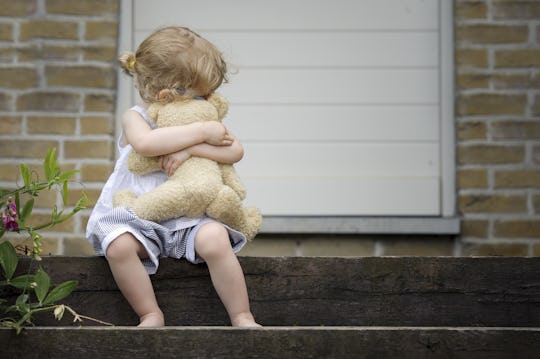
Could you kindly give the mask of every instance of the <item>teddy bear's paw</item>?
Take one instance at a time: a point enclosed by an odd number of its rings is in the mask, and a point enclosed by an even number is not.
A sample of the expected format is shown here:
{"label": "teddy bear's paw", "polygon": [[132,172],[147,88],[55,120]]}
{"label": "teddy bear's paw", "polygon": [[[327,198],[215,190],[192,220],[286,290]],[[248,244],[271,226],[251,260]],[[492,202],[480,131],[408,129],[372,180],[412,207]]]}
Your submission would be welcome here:
{"label": "teddy bear's paw", "polygon": [[244,208],[245,223],[244,227],[242,231],[248,240],[252,240],[260,230],[262,223],[262,217],[261,213],[259,209],[254,207],[250,207],[245,209]]}
{"label": "teddy bear's paw", "polygon": [[113,207],[118,207],[122,206],[133,207],[134,204],[137,198],[137,195],[133,192],[129,190],[124,190],[126,191],[120,191],[115,194],[112,201],[113,203]]}

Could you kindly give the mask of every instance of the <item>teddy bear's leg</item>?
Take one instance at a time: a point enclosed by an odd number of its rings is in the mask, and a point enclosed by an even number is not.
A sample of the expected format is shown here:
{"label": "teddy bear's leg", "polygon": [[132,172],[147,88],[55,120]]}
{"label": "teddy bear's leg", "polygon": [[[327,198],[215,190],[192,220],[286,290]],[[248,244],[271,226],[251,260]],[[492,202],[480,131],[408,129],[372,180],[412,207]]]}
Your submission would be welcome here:
{"label": "teddy bear's leg", "polygon": [[191,217],[203,217],[205,208],[215,195],[206,188],[201,188],[188,187],[182,183],[174,181],[167,181],[154,189],[139,196],[132,207],[135,213],[141,218],[158,222],[170,219],[184,216]]}
{"label": "teddy bear's leg", "polygon": [[118,207],[123,206],[132,207],[135,202],[137,198],[137,195],[133,192],[129,190],[123,190],[125,191],[120,191],[114,194],[113,199],[113,207]]}
{"label": "teddy bear's leg", "polygon": [[208,207],[206,211],[207,215],[243,233],[248,239],[252,239],[259,230],[262,220],[261,216],[257,209],[253,208],[245,209],[242,204],[242,202],[236,192],[226,185],[220,191],[215,199]]}
{"label": "teddy bear's leg", "polygon": [[244,200],[246,196],[246,191],[244,186],[237,174],[234,167],[228,164],[220,164],[220,168],[222,175],[224,184],[230,187],[237,193],[241,200]]}

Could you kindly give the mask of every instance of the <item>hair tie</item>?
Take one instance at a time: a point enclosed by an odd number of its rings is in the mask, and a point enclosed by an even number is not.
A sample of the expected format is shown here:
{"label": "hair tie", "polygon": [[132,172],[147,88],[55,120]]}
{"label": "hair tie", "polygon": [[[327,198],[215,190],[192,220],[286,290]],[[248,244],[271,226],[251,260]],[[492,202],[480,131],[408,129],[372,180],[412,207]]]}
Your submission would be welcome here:
{"label": "hair tie", "polygon": [[134,59],[133,59],[127,62],[127,68],[130,70],[134,70],[134,68],[136,60]]}

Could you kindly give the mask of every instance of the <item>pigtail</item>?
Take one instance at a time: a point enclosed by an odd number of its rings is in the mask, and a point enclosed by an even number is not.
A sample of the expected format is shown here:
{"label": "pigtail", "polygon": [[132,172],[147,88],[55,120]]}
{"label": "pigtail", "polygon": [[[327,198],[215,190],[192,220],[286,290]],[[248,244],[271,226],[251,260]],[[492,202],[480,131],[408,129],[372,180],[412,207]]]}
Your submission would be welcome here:
{"label": "pigtail", "polygon": [[121,68],[126,75],[132,76],[135,74],[135,70],[136,62],[135,54],[130,52],[126,52],[120,56],[118,60]]}

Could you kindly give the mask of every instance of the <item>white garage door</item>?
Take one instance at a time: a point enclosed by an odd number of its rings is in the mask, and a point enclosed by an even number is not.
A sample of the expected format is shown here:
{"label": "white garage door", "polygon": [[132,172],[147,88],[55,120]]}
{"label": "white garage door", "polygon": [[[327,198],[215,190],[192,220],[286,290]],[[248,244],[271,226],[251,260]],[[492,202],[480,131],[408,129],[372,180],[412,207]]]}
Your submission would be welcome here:
{"label": "white garage door", "polygon": [[451,90],[445,63],[453,60],[442,58],[452,45],[443,43],[452,27],[443,24],[451,21],[451,2],[431,0],[280,0],[266,1],[232,0],[226,1],[137,0],[124,3],[123,11],[132,13],[132,23],[122,25],[125,32],[130,25],[128,46],[119,50],[134,49],[154,28],[174,24],[188,26],[216,44],[237,71],[220,91],[232,102],[226,124],[244,145],[246,155],[237,168],[248,189],[248,203],[260,207],[265,215],[318,216],[441,216],[453,213],[453,176],[445,168],[452,168],[452,140],[440,135],[450,125]]}

